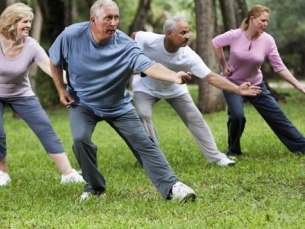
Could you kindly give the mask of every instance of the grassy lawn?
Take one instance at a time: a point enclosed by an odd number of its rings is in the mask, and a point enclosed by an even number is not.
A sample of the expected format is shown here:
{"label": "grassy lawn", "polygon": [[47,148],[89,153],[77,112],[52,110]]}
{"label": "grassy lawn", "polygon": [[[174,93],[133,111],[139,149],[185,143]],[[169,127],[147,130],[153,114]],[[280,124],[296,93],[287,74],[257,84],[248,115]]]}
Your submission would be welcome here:
{"label": "grassy lawn", "polygon": [[[8,161],[12,183],[8,186],[0,188],[0,228],[159,228],[290,228],[305,228],[305,203],[304,199],[305,189],[304,156],[298,156],[291,153],[285,148],[254,109],[246,103],[245,108],[247,123],[242,141],[242,147],[245,154],[237,160],[236,167],[220,167],[214,164],[208,164],[186,127],[166,102],[160,101],[154,109],[154,120],[159,133],[161,148],[164,152],[174,171],[181,181],[191,186],[197,192],[197,201],[184,204],[171,201],[164,201],[149,180],[121,138],[105,123],[99,123],[92,139],[99,148],[98,161],[100,170],[107,180],[107,193],[104,199],[93,198],[81,204],[78,199],[82,191],[82,184],[60,185],[60,174],[50,159],[48,158],[38,140],[22,120],[13,119],[10,109],[6,109],[4,116],[7,137]],[[305,100],[305,96],[295,90],[284,88],[280,92],[290,93],[286,103],[280,103],[283,110],[301,132],[305,134]],[[51,120],[64,145],[74,168],[79,169],[71,149],[71,139],[66,108],[48,111]],[[212,131],[219,149],[224,152],[227,147],[226,111],[204,116]],[[190,91],[196,101],[197,98],[197,88],[190,85]]]}

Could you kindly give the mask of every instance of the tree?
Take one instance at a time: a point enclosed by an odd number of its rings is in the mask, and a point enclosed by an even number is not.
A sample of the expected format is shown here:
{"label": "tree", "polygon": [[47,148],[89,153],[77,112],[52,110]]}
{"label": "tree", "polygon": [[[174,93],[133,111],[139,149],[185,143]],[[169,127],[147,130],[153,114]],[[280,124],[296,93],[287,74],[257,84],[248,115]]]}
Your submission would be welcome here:
{"label": "tree", "polygon": [[246,0],[235,0],[234,3],[234,7],[236,23],[236,27],[238,27],[240,26],[242,21],[247,15],[248,9],[247,5]]}
{"label": "tree", "polygon": [[231,29],[235,29],[238,26],[236,22],[235,8],[235,4],[233,4],[237,1],[233,0],[219,0],[220,4],[223,21],[224,29],[226,31]]}
{"label": "tree", "polygon": [[[196,50],[199,56],[203,59],[206,64],[211,70],[215,72],[219,72],[219,65],[216,59],[216,55],[212,46],[211,41],[216,34],[216,11],[215,0],[195,0],[196,25],[197,29]],[[225,109],[225,103],[222,94],[221,90],[207,83],[202,79],[198,80],[199,90],[198,106],[199,110],[203,113],[210,113],[221,110]]]}
{"label": "tree", "polygon": [[[40,42],[42,28],[43,20],[41,9],[39,4],[37,2],[35,5],[35,15],[31,31],[31,36],[39,42]],[[33,64],[30,69],[29,74],[29,76],[32,88],[35,93],[36,90],[36,83],[34,79],[34,78],[37,74],[38,66],[35,64]]]}
{"label": "tree", "polygon": [[145,30],[145,25],[150,12],[150,9],[152,0],[140,0],[140,3],[139,3],[136,15],[132,23],[129,28],[128,34],[130,35],[132,32],[141,30]]}

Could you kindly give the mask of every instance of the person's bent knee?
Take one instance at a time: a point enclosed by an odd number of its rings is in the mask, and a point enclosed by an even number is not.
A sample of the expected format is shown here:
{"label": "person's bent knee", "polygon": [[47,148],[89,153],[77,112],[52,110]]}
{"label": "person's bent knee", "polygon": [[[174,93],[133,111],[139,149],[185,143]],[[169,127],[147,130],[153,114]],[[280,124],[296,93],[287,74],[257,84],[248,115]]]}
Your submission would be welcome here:
{"label": "person's bent knee", "polygon": [[230,114],[229,119],[233,121],[241,122],[245,122],[246,120],[245,116],[241,114],[240,115],[236,114],[238,115],[233,115],[235,116],[231,115]]}
{"label": "person's bent knee", "polygon": [[148,121],[152,119],[152,114],[147,112],[148,111],[142,110],[137,110],[138,115],[140,119],[143,123],[143,121]]}

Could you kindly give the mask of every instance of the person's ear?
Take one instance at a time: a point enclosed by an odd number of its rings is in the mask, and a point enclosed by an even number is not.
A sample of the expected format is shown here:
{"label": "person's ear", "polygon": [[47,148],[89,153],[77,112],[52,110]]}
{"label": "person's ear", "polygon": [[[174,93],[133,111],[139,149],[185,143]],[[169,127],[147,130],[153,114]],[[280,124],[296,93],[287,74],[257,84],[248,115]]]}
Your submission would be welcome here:
{"label": "person's ear", "polygon": [[91,23],[95,25],[95,23],[96,17],[92,17],[94,16],[90,17],[90,19]]}

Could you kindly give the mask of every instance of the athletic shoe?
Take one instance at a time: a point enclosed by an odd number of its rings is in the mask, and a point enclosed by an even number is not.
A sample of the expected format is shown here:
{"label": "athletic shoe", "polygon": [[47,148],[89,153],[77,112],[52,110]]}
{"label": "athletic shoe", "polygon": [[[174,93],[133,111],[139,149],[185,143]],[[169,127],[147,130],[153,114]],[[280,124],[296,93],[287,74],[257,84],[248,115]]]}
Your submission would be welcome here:
{"label": "athletic shoe", "polygon": [[80,201],[83,202],[81,201],[85,201],[89,200],[92,196],[95,196],[99,198],[105,198],[106,196],[106,194],[104,193],[93,194],[90,192],[83,192],[81,196],[80,197]]}
{"label": "athletic shoe", "polygon": [[88,200],[92,195],[90,192],[83,192],[81,196],[80,197],[80,201]]}
{"label": "athletic shoe", "polygon": [[172,188],[172,198],[173,200],[177,199],[181,201],[182,202],[186,202],[190,200],[193,201],[195,201],[196,197],[196,195],[193,189],[189,187],[181,182],[178,182],[174,184]]}
{"label": "athletic shoe", "polygon": [[235,155],[228,155],[230,156],[226,156],[231,160],[236,160],[237,158],[237,156]]}
{"label": "athletic shoe", "polygon": [[82,176],[74,169],[72,169],[72,172],[70,174],[66,175],[62,175],[61,178],[61,184],[72,183],[83,183],[85,182]]}
{"label": "athletic shoe", "polygon": [[11,181],[10,177],[9,177],[8,173],[6,173],[2,171],[0,171],[0,186],[4,186],[8,185]]}
{"label": "athletic shoe", "polygon": [[242,155],[242,152],[237,153],[229,151],[226,153],[226,154],[229,159],[233,160],[238,159],[236,158]]}
{"label": "athletic shoe", "polygon": [[235,161],[231,160],[228,158],[223,158],[218,161],[217,162],[218,165],[221,166],[234,166],[235,165]]}

